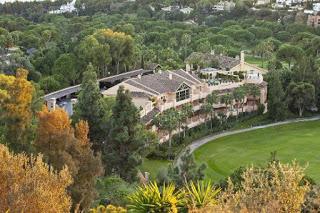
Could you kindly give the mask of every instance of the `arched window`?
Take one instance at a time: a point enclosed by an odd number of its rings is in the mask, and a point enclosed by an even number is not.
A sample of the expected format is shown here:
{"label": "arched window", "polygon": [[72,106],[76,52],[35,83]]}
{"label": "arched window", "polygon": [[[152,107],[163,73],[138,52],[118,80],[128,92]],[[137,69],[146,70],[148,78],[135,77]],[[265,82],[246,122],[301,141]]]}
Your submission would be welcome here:
{"label": "arched window", "polygon": [[187,85],[183,83],[178,89],[176,92],[176,100],[177,102],[190,98],[190,87]]}

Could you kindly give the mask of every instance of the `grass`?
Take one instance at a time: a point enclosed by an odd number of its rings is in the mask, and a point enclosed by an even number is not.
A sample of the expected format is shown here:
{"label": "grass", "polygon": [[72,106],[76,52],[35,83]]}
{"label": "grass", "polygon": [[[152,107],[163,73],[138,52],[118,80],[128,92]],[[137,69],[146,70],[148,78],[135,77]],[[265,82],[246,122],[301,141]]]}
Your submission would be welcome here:
{"label": "grass", "polygon": [[253,56],[251,55],[246,55],[245,60],[247,63],[254,64],[259,67],[263,68],[267,68],[268,60],[266,59],[263,60],[262,58]]}
{"label": "grass", "polygon": [[170,161],[166,160],[154,160],[146,159],[147,158],[143,159],[143,162],[139,169],[140,169],[141,172],[149,172],[152,179],[156,179],[156,177],[159,171],[164,168],[167,168],[170,163]]}
{"label": "grass", "polygon": [[271,152],[276,151],[278,160],[287,163],[296,160],[303,166],[307,166],[306,174],[318,182],[320,181],[320,155],[318,151],[320,150],[320,121],[309,121],[266,128],[230,136],[228,136],[215,140],[201,147],[195,151],[195,158],[198,163],[206,162],[208,166],[206,173],[207,177],[217,181],[228,176],[236,169],[241,166],[258,165],[264,165],[270,157]]}

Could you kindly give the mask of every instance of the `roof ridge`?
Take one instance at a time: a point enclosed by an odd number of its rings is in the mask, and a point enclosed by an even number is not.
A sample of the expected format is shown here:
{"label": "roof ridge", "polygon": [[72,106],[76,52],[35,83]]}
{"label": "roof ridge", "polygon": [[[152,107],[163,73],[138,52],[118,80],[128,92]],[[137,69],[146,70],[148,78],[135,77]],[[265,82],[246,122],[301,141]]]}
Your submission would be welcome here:
{"label": "roof ridge", "polygon": [[[201,82],[188,73],[181,69],[176,71],[182,71],[186,73],[186,74],[190,76],[198,82],[196,83],[203,83]],[[195,83],[190,80],[181,75],[177,74],[178,73],[172,72],[176,75],[177,75],[182,78],[192,83]]]}
{"label": "roof ridge", "polygon": [[160,93],[151,88],[147,86],[142,84],[135,80],[137,78],[133,78],[128,80],[131,80],[141,86],[150,90],[154,92],[155,94],[160,95]]}
{"label": "roof ridge", "polygon": [[186,71],[182,69],[179,69],[189,75],[190,77],[194,79],[199,83],[204,83],[202,82],[198,79],[193,76],[193,75]]}

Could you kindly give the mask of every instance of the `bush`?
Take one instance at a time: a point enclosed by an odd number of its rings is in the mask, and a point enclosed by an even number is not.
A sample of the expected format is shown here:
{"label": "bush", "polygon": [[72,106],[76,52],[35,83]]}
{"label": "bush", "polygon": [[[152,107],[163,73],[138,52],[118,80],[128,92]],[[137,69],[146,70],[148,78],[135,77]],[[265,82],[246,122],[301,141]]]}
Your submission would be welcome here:
{"label": "bush", "polygon": [[263,104],[259,104],[258,106],[258,110],[257,111],[258,115],[260,115],[264,114],[265,109],[265,105]]}
{"label": "bush", "polygon": [[250,167],[245,170],[242,175],[243,181],[242,180],[240,189],[236,188],[234,183],[229,178],[228,187],[221,195],[219,204],[214,211],[218,212],[220,211],[225,212],[301,212],[301,206],[304,202],[305,195],[310,191],[309,184],[301,185],[301,181],[304,176],[304,169],[295,163],[291,164],[282,164],[278,162],[270,162],[266,168],[260,168]]}
{"label": "bush", "polygon": [[210,181],[197,181],[197,183],[191,182],[185,186],[186,196],[186,203],[189,210],[193,211],[202,209],[206,209],[213,206],[217,204],[216,196],[217,196],[220,191],[220,189],[215,189],[211,183]]}
{"label": "bush", "polygon": [[129,212],[158,212],[177,213],[179,207],[183,206],[183,198],[184,194],[183,191],[177,190],[174,184],[164,185],[160,188],[158,187],[157,183],[152,183],[145,186],[138,187],[134,193],[129,196],[130,203],[128,206]]}
{"label": "bush", "polygon": [[128,203],[127,196],[134,191],[134,190],[133,186],[126,182],[124,180],[117,176],[112,176],[101,179],[99,179],[97,184],[97,188],[99,192],[99,197],[104,199],[100,199],[100,204],[104,205],[108,204],[112,204],[122,206],[126,205]]}

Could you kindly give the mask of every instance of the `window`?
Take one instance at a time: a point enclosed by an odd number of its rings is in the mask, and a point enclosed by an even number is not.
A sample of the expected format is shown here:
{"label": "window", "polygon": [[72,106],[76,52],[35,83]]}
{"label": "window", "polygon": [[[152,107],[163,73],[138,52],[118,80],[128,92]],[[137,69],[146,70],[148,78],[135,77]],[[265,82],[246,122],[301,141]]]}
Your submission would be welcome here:
{"label": "window", "polygon": [[176,100],[177,102],[190,98],[190,87],[185,84],[182,84],[178,89],[176,93]]}

